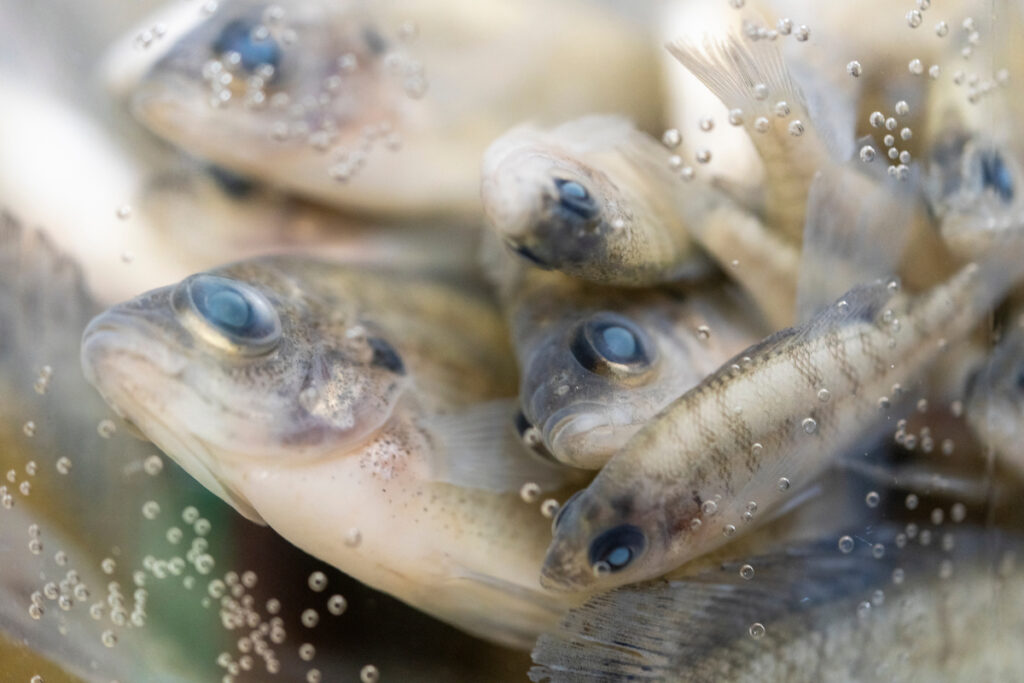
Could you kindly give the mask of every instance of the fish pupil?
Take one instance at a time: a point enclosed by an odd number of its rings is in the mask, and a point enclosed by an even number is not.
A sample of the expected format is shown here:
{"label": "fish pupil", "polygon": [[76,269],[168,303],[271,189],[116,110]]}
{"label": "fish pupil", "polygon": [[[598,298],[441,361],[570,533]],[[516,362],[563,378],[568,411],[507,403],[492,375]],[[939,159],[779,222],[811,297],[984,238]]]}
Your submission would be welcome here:
{"label": "fish pupil", "polygon": [[211,47],[217,55],[234,52],[240,56],[242,67],[249,71],[254,71],[258,66],[266,64],[277,69],[281,58],[281,51],[276,41],[269,37],[261,39],[254,37],[253,32],[254,25],[250,22],[239,20],[235,20],[226,25]]}
{"label": "fish pupil", "polygon": [[241,331],[248,326],[252,318],[252,308],[245,298],[239,292],[229,289],[222,289],[211,293],[206,297],[205,308],[211,320],[234,331]]}
{"label": "fish pupil", "polygon": [[985,187],[993,189],[1003,201],[1008,202],[1013,199],[1014,191],[1013,182],[1010,171],[1004,162],[1001,155],[997,152],[983,155],[981,161],[982,180]]}
{"label": "fish pupil", "polygon": [[623,359],[628,362],[636,355],[638,346],[636,338],[632,332],[620,326],[611,326],[604,329],[601,334],[606,349],[611,359]]}
{"label": "fish pupil", "polygon": [[367,341],[373,351],[373,355],[371,361],[371,365],[383,368],[396,374],[403,375],[405,371],[404,365],[400,355],[386,340],[379,338],[369,338]]}
{"label": "fish pupil", "polygon": [[606,564],[612,572],[618,571],[629,565],[644,549],[646,542],[646,536],[640,528],[630,524],[624,524],[607,530],[600,534],[592,541],[589,551],[589,559],[592,566],[602,563]]}
{"label": "fish pupil", "polygon": [[627,564],[631,558],[633,552],[627,547],[621,546],[612,551],[608,556],[606,561],[611,567],[616,568],[621,567]]}
{"label": "fish pupil", "polygon": [[556,179],[555,183],[559,193],[559,206],[566,211],[584,220],[590,220],[597,216],[598,212],[597,205],[585,187],[576,181],[560,179]]}

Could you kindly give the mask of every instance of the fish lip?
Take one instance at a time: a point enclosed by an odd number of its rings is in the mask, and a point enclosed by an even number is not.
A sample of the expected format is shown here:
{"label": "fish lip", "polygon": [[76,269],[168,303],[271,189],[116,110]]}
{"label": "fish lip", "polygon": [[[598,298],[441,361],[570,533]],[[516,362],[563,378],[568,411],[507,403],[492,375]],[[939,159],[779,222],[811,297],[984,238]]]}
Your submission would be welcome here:
{"label": "fish lip", "polygon": [[[159,343],[145,343],[147,337],[154,336],[162,341],[166,335],[157,327],[146,321],[143,316],[126,314],[112,309],[92,319],[83,331],[80,352],[81,363],[84,375],[90,383],[99,388],[99,377],[95,374],[102,354],[114,351],[134,356],[151,364],[168,377],[179,377],[187,364],[184,354],[178,354],[176,358],[169,353],[156,353],[156,349],[165,348]],[[131,344],[132,341],[143,343]]]}
{"label": "fish lip", "polygon": [[[595,430],[631,424],[632,420],[619,409],[595,402],[583,402],[570,405],[555,412],[544,423],[542,430],[545,444],[559,461],[592,469],[599,468],[621,445],[603,435],[592,434]],[[578,443],[585,441],[584,448],[567,448],[567,443]],[[594,440],[607,445],[607,448],[598,449],[593,447]]]}

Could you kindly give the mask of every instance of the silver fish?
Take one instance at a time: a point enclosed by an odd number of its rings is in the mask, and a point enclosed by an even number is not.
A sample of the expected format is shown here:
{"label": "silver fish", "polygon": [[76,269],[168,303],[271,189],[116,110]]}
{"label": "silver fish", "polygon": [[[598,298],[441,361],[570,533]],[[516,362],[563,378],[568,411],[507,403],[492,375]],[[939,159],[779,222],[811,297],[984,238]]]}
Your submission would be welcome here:
{"label": "silver fish", "polygon": [[[900,530],[884,524],[866,531],[854,529],[860,547],[845,555],[836,548],[835,537],[810,543],[788,543],[768,553],[743,556],[689,577],[628,587],[599,596],[569,614],[556,632],[541,637],[534,652],[533,681],[572,682],[639,680],[683,682],[722,681],[736,682],[890,680],[1018,680],[1024,672],[1024,658],[1015,638],[1024,626],[1018,604],[1024,597],[1024,578],[1020,566],[1021,539],[1014,533],[965,525],[945,532],[955,543],[955,553],[911,543],[901,550],[892,543]],[[887,548],[881,559],[870,552],[873,543]]]}
{"label": "silver fish", "polygon": [[527,646],[570,603],[542,591],[535,580],[547,536],[547,520],[521,501],[517,491],[528,481],[550,491],[569,483],[563,469],[535,460],[523,449],[509,424],[516,378],[504,327],[494,305],[453,285],[414,274],[333,264],[294,257],[270,257],[215,269],[140,296],[93,319],[82,338],[83,371],[109,404],[208,488],[252,520],[266,523],[294,544],[364,582],[481,637],[520,647]]}
{"label": "silver fish", "polygon": [[[542,583],[550,588],[577,590],[620,585],[660,575],[756,527],[759,515],[785,501],[789,487],[799,488],[817,476],[828,463],[876,426],[893,398],[890,387],[912,381],[950,344],[964,338],[1020,275],[1019,241],[1009,243],[982,265],[969,263],[944,283],[916,296],[904,293],[893,280],[857,286],[802,325],[778,333],[746,351],[665,409],[616,454],[588,487],[563,506],[542,572]],[[833,203],[815,203],[817,211]]]}
{"label": "silver fish", "polygon": [[524,268],[523,278],[506,307],[520,368],[520,400],[524,434],[562,463],[597,470],[658,411],[699,382],[730,357],[763,336],[766,328],[751,304],[735,288],[720,280],[689,287],[625,290],[589,285],[557,273]]}
{"label": "silver fish", "polygon": [[[163,25],[166,32],[138,50],[138,31],[131,34],[107,57],[107,81],[149,129],[191,153],[237,172],[352,211],[408,215],[431,213],[478,215],[479,159],[488,142],[512,125],[530,116],[556,120],[593,111],[622,111],[655,126],[659,108],[654,52],[641,27],[616,20],[612,13],[578,2],[564,3],[449,0],[441,4],[427,0],[344,1],[299,0],[271,3],[254,0],[223,0],[212,14],[173,1],[142,26]],[[600,74],[590,69],[595,52],[603,54]],[[629,93],[619,86],[631,82]]]}

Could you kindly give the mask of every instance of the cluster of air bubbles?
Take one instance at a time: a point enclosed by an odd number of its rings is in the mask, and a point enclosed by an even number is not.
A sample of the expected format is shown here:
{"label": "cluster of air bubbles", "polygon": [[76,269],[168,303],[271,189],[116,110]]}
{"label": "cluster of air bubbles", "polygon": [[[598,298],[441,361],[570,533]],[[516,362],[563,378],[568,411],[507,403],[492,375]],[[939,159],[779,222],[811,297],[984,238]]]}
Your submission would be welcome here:
{"label": "cluster of air bubbles", "polygon": [[[897,145],[897,134],[902,142],[907,142],[913,137],[913,130],[908,126],[900,126],[897,116],[904,117],[909,115],[910,109],[906,101],[900,99],[894,107],[894,116],[887,116],[880,111],[873,111],[868,118],[868,122],[871,127],[884,131],[882,141],[886,150],[885,154],[891,162],[887,170],[891,176],[904,180],[909,179],[909,165],[912,159],[909,151],[905,149],[901,150]],[[878,151],[874,145],[866,144],[860,148],[859,155],[862,162],[871,163],[878,156]]]}
{"label": "cluster of air bubbles", "polygon": [[165,24],[158,22],[150,27],[142,30],[135,36],[134,45],[137,49],[143,50],[147,49],[156,41],[166,36],[167,28]]}
{"label": "cluster of air bubbles", "polygon": [[52,367],[48,365],[41,366],[41,368],[33,385],[33,387],[36,393],[42,395],[46,393],[53,373]]}
{"label": "cluster of air bubbles", "polygon": [[800,43],[808,40],[810,36],[810,28],[805,25],[795,25],[791,18],[780,18],[773,29],[748,19],[743,21],[743,33],[749,40],[754,41],[764,40],[773,41],[782,36],[791,36]]}

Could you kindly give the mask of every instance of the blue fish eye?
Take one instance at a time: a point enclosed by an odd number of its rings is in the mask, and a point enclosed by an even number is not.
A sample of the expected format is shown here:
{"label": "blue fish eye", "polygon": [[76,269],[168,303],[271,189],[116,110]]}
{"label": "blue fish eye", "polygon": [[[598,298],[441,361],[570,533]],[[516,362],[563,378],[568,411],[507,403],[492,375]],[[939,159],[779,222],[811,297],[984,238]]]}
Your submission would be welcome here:
{"label": "blue fish eye", "polygon": [[241,66],[248,71],[254,71],[258,66],[266,64],[272,66],[276,71],[281,61],[281,50],[277,42],[271,37],[257,38],[253,32],[257,25],[252,22],[241,20],[234,20],[226,25],[213,43],[212,49],[218,56],[230,52],[237,53],[241,59]]}
{"label": "blue fish eye", "polygon": [[591,565],[602,563],[612,572],[624,569],[643,553],[646,546],[646,536],[640,528],[630,524],[624,524],[605,531],[594,538],[589,547],[589,560]]}
{"label": "blue fish eye", "polygon": [[555,179],[555,184],[559,194],[558,203],[561,209],[571,215],[584,220],[590,220],[596,217],[599,211],[597,204],[586,188],[581,183],[571,180]]}
{"label": "blue fish eye", "polygon": [[651,345],[639,327],[623,316],[616,314],[604,312],[591,317],[581,325],[571,343],[571,350],[577,361],[587,370],[601,374],[613,367],[619,370],[626,369],[634,371],[643,370],[652,364]]}
{"label": "blue fish eye", "polygon": [[234,342],[241,344],[264,344],[275,341],[280,335],[280,322],[276,312],[264,296],[254,289],[242,283],[227,278],[209,275],[198,275],[188,281],[188,294],[194,308],[206,322]]}
{"label": "blue fish eye", "polygon": [[1014,185],[1011,171],[998,151],[991,151],[981,155],[981,162],[982,182],[984,187],[994,190],[1004,202],[1012,201],[1014,194]]}

